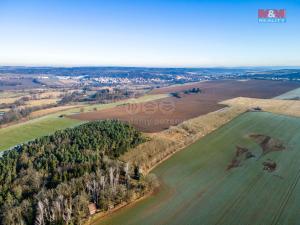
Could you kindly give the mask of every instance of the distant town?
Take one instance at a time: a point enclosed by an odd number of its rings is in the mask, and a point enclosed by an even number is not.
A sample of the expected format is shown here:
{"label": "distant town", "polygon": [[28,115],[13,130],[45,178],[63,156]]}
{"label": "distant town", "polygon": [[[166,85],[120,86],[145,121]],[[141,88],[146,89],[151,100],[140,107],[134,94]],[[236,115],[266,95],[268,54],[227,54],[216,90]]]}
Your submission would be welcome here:
{"label": "distant town", "polygon": [[173,84],[181,84],[191,82],[196,82],[208,80],[216,80],[233,79],[237,80],[244,79],[282,80],[300,81],[300,69],[280,69],[258,68],[151,68],[119,67],[90,67],[58,68],[52,67],[0,67],[0,90],[12,89],[26,87],[24,88],[49,87],[61,88],[72,87],[86,87],[117,86],[123,88],[134,85],[145,85],[145,88],[150,88],[158,86],[165,86]]}

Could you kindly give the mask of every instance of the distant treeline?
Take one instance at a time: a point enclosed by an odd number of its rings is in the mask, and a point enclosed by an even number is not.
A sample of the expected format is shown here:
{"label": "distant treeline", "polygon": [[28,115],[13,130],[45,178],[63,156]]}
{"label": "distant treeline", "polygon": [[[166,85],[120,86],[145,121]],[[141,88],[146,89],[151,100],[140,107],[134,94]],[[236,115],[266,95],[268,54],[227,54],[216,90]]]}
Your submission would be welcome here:
{"label": "distant treeline", "polygon": [[81,92],[75,92],[68,94],[63,97],[59,103],[60,104],[66,104],[72,102],[84,102],[103,103],[109,103],[111,102],[129,98],[134,97],[135,97],[135,93],[131,91],[120,89],[116,89],[112,90],[108,89],[102,89],[91,95],[87,96],[85,91]]}
{"label": "distant treeline", "polygon": [[0,115],[0,125],[5,124],[12,122],[17,121],[28,116],[33,112],[35,111],[44,109],[54,107],[57,105],[55,104],[49,104],[47,105],[36,106],[28,107],[23,107],[17,108],[16,106],[11,109],[3,114],[4,115]]}
{"label": "distant treeline", "polygon": [[118,157],[130,149],[145,141],[142,135],[131,126],[117,121],[99,121],[84,124],[75,128],[58,131],[53,135],[40,138],[6,152],[0,160],[0,200],[1,212],[0,224],[5,225],[70,225],[81,224],[89,215],[89,204],[93,203],[99,210],[103,211],[142,195],[150,188],[154,181],[153,179],[142,177],[138,168],[119,161]]}
{"label": "distant treeline", "polygon": [[181,95],[182,93],[187,94],[195,94],[200,93],[203,91],[199,88],[190,88],[192,89],[185,90],[181,92],[175,92],[171,93],[172,96],[177,98],[181,98]]}
{"label": "distant treeline", "polygon": [[9,110],[0,115],[0,125],[5,124],[16,121],[28,116],[33,112],[39,110],[54,107],[58,105],[53,103],[52,104],[33,106],[26,106],[26,102],[30,101],[31,100],[35,100],[40,99],[35,95],[31,95],[33,96],[24,96],[18,99],[12,103],[1,103],[0,106],[0,110],[3,109],[9,109]]}
{"label": "distant treeline", "polygon": [[185,89],[184,94],[188,94],[199,93],[201,92],[201,89],[199,88],[193,88],[191,89],[186,90]]}
{"label": "distant treeline", "polygon": [[65,95],[57,104],[51,104],[36,106],[31,106],[33,107],[26,106],[26,102],[34,98],[34,96],[30,97],[26,96],[19,99],[12,103],[4,103],[0,104],[0,109],[11,109],[0,116],[0,125],[6,124],[8,123],[17,121],[28,116],[33,112],[39,110],[67,104],[70,103],[78,102],[101,103],[106,104],[104,103],[109,103],[117,101],[134,97],[138,96],[132,91],[117,89],[112,90],[108,89],[102,89],[91,95],[86,95],[86,91],[80,92],[76,91]]}
{"label": "distant treeline", "polygon": [[26,102],[31,100],[31,98],[27,96],[25,96],[17,100],[12,103],[1,103],[0,105],[0,109],[4,109],[8,108],[12,109],[17,107],[26,105]]}

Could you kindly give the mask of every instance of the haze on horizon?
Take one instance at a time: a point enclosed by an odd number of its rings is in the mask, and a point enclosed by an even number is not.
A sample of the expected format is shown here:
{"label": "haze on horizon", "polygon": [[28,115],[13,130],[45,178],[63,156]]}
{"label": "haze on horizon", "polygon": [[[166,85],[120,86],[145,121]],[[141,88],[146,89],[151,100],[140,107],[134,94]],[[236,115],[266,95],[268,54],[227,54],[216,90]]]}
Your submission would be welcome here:
{"label": "haze on horizon", "polygon": [[[140,1],[128,0],[96,1],[47,0],[43,1],[33,0],[0,0],[0,65],[33,65],[86,66],[90,65],[147,66],[166,66],[185,67],[216,66],[300,66],[300,31],[299,27],[300,19],[300,2],[291,0],[265,1],[233,1],[166,0]],[[284,8],[287,12],[287,22],[280,24],[262,24],[257,22],[257,9],[280,9]]]}

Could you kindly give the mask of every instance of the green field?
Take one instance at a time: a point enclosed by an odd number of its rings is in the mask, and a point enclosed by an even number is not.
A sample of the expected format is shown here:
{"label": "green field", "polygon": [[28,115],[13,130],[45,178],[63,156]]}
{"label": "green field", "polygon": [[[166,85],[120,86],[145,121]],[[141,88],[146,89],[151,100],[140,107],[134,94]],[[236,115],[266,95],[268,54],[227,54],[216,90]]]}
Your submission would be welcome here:
{"label": "green field", "polygon": [[299,88],[292,90],[279,96],[275,97],[275,99],[293,99],[298,98],[296,99],[300,98],[300,88]]}
{"label": "green field", "polygon": [[[216,224],[233,225],[267,225],[271,224],[286,225],[299,224],[300,216],[299,210],[300,204],[300,185],[298,181],[300,177],[300,118],[284,116],[263,112],[249,112],[240,116],[216,131],[198,141],[184,150],[177,153],[156,168],[153,172],[159,177],[161,185],[160,190],[154,195],[116,212],[109,216],[105,217],[94,223],[96,225],[198,225],[212,225]],[[272,152],[262,155],[262,148],[248,136],[252,134],[258,134],[270,136],[274,140],[279,140],[285,146],[285,150]],[[251,150],[255,157],[244,160],[240,167],[226,170],[236,153],[236,146],[241,146]],[[263,163],[269,159],[277,163],[276,171],[271,172],[263,170]]]}
{"label": "green field", "polygon": [[[22,123],[3,128],[0,129],[0,152],[7,149],[24,142],[46,135],[50,134],[58,130],[79,125],[85,121],[82,121],[71,119],[65,117],[61,118],[60,115],[68,115],[78,113],[82,110],[79,108],[74,108],[59,112],[58,112]],[[92,111],[96,108],[98,110],[102,110],[114,107],[122,104],[129,103],[139,103],[144,102],[151,101],[167,97],[169,96],[165,94],[158,94],[156,95],[146,95],[136,99],[131,99],[123,100],[118,102],[106,104],[93,104],[87,105],[83,107],[85,112]]]}
{"label": "green field", "polygon": [[50,117],[45,117],[37,119],[20,124],[15,125],[5,128],[0,129],[0,151],[5,150],[16,145],[20,143],[26,142],[33,139],[50,134],[60,129],[64,129],[70,127],[81,124],[81,121],[74,120],[66,118]]}

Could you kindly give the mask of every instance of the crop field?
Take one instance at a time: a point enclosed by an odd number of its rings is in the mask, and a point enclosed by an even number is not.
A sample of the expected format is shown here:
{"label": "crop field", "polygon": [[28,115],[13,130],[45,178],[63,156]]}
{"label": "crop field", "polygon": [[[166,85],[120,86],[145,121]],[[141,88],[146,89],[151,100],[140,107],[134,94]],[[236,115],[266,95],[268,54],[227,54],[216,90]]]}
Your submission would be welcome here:
{"label": "crop field", "polygon": [[19,99],[19,97],[10,97],[6,98],[0,98],[0,104],[4,104],[2,103],[7,104],[14,103],[15,101]]}
{"label": "crop field", "polygon": [[50,117],[44,117],[40,118],[25,122],[25,123],[13,125],[5,128],[0,128],[0,151],[2,151],[12,147],[18,144],[43,136],[50,134],[58,130],[63,129],[81,124],[84,121],[78,121],[66,118]]}
{"label": "crop field", "polygon": [[186,90],[193,88],[199,88],[202,93],[192,94],[186,94],[180,93],[180,97],[171,97],[141,104],[136,103],[132,104],[122,105],[118,107],[96,112],[83,113],[74,115],[71,118],[83,120],[93,120],[113,118],[119,119],[130,123],[140,130],[146,132],[158,132],[167,129],[172,125],[176,125],[191,118],[206,114],[210,112],[218,110],[224,107],[224,105],[220,105],[218,102],[236,97],[268,98],[272,98],[279,95],[296,88],[300,86],[300,83],[295,82],[265,81],[247,80],[249,81],[221,81],[203,82],[186,85],[180,85],[169,87],[156,89],[151,92],[153,94],[167,94],[177,92],[183,92]]}
{"label": "crop field", "polygon": [[259,107],[264,111],[280,114],[292,116],[296,116],[300,117],[300,101],[298,100],[292,100],[270,99],[260,99],[252,98],[238,97],[221,102],[221,104],[225,104],[225,105],[241,107],[250,109],[251,108]]}
{"label": "crop field", "polygon": [[39,117],[46,115],[47,115],[59,112],[64,112],[71,109],[77,108],[84,107],[84,105],[67,105],[63,106],[59,106],[43,109],[35,111],[30,114],[30,118],[34,118]]}
{"label": "crop field", "polygon": [[275,99],[281,99],[296,100],[300,100],[300,88],[298,88],[293,90],[292,90],[279,96],[275,97]]}
{"label": "crop field", "polygon": [[91,224],[98,225],[154,225],[165,224],[180,225],[184,224],[193,225],[201,224],[206,225],[222,224],[239,225],[267,225],[298,224],[300,217],[299,211],[300,203],[300,172],[299,168],[300,152],[300,118],[280,115],[264,112],[249,112],[241,115],[229,123],[198,141],[185,149],[177,153],[154,169],[152,173],[156,174],[160,181],[160,187],[152,196],[125,207],[105,217],[92,221]]}
{"label": "crop field", "polygon": [[[19,98],[21,97],[30,95],[32,92],[32,90],[0,90],[0,99],[5,98],[15,98],[19,97]],[[40,90],[39,88],[38,90]]]}
{"label": "crop field", "polygon": [[[78,114],[82,109],[86,112],[93,111],[96,109],[100,111],[104,109],[108,109],[124,104],[132,102],[137,102],[139,103],[156,100],[157,99],[168,97],[168,94],[159,94],[155,95],[143,96],[136,99],[130,99],[112,103],[107,104],[79,105],[58,107],[37,111],[31,114],[31,117],[42,116],[37,118],[24,122],[6,127],[0,129],[0,151],[2,151],[12,147],[16,145],[33,139],[39,137],[50,134],[58,130],[78,125],[85,122],[81,120],[71,119],[65,116],[61,117],[61,115],[67,115]],[[44,115],[49,113],[49,115]]]}
{"label": "crop field", "polygon": [[43,99],[35,100],[31,100],[27,102],[26,101],[26,106],[31,106],[29,107],[36,106],[41,106],[46,105],[55,104],[57,103],[59,99],[51,98],[53,99]]}
{"label": "crop field", "polygon": [[235,93],[239,93],[241,97],[266,98],[271,98],[285,93],[300,87],[300,83],[291,81],[281,81],[259,80],[220,80],[218,81],[208,81],[196,83],[185,85],[171,86],[152,90],[151,94],[158,94],[169,93],[179,91],[181,91],[192,88],[198,88],[202,89],[204,93],[208,93],[209,94],[213,93],[216,95],[224,94],[227,96],[235,96]]}
{"label": "crop field", "polygon": [[[7,82],[2,80],[2,84],[0,88],[0,90],[14,90],[27,89],[42,88],[42,85],[35,82],[34,82],[32,78],[26,78],[20,79],[14,78],[10,78]],[[13,83],[14,82],[18,83],[18,85],[12,85],[9,83]]]}

